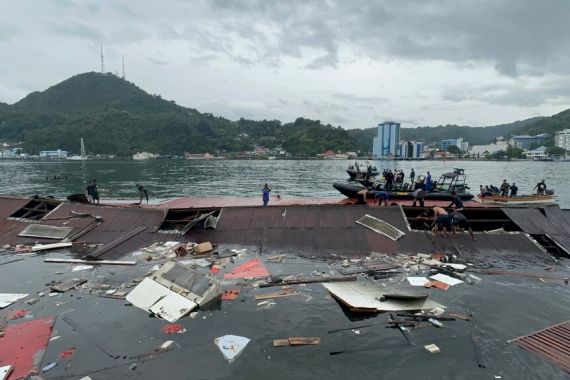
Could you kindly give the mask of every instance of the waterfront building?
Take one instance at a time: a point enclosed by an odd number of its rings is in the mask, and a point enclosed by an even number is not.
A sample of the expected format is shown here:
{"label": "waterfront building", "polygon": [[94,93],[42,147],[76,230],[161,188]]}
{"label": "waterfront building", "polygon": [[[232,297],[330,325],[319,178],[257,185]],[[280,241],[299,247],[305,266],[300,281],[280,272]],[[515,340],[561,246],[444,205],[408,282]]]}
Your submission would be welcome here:
{"label": "waterfront building", "polygon": [[470,142],[464,141],[462,137],[455,139],[449,139],[441,140],[440,147],[441,151],[447,151],[447,149],[451,146],[455,146],[461,150],[463,151],[467,151],[469,147],[469,143]]}
{"label": "waterfront building", "polygon": [[68,154],[68,152],[60,149],[53,151],[40,151],[40,155],[39,153],[40,158],[51,158],[60,159],[67,158]]}
{"label": "waterfront building", "polygon": [[534,160],[546,159],[548,158],[548,154],[546,152],[546,148],[544,145],[533,150],[529,150],[522,153],[529,159],[536,159]]}
{"label": "waterfront building", "polygon": [[543,143],[548,136],[549,135],[545,133],[533,136],[527,135],[523,135],[513,136],[510,141],[511,146],[527,150],[531,145]]}
{"label": "waterfront building", "polygon": [[399,157],[400,151],[400,124],[392,121],[388,121],[378,124],[377,135],[373,140],[373,154],[375,158]]}
{"label": "waterfront building", "polygon": [[491,144],[483,145],[474,145],[470,147],[469,152],[469,156],[477,158],[482,157],[493,154],[502,150],[506,151],[508,147],[507,141],[501,136],[496,138],[496,142]]}
{"label": "waterfront building", "polygon": [[563,129],[565,130],[560,131],[555,134],[555,145],[568,151],[570,151],[570,129]]}
{"label": "waterfront building", "polygon": [[405,159],[418,159],[423,156],[424,150],[425,145],[421,142],[406,141],[400,144],[400,150],[399,157]]}

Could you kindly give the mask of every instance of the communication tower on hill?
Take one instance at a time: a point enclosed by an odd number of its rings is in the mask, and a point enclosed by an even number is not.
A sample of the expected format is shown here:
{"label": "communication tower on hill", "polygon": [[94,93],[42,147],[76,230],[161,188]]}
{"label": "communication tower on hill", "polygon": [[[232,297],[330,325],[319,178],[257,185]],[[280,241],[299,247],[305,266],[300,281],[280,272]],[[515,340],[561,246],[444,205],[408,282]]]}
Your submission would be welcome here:
{"label": "communication tower on hill", "polygon": [[102,42],[101,45],[101,57],[100,55],[101,61],[101,73],[103,74],[105,73],[104,64],[104,58],[102,46]]}
{"label": "communication tower on hill", "polygon": [[122,79],[126,79],[125,68],[124,59],[124,55],[122,55]]}

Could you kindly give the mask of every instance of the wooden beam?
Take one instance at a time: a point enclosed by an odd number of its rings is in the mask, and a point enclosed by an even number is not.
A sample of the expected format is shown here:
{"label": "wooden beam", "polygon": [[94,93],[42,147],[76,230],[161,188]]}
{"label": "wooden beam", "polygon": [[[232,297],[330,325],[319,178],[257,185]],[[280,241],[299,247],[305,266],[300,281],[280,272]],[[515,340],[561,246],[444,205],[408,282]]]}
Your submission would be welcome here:
{"label": "wooden beam", "polygon": [[43,262],[50,263],[64,263],[79,264],[102,265],[136,265],[137,261],[129,261],[107,260],[89,260],[75,259],[53,258],[46,258]]}

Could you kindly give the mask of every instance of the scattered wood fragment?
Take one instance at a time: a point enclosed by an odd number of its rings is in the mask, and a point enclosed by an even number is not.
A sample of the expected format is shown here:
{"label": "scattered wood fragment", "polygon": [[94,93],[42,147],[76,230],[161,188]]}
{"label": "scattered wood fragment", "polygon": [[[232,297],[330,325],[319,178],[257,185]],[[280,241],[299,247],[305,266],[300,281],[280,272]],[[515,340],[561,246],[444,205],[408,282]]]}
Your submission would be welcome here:
{"label": "scattered wood fragment", "polygon": [[49,258],[45,258],[44,262],[49,263],[68,263],[79,264],[102,265],[136,265],[136,261],[130,261],[108,260],[93,260],[71,259]]}
{"label": "scattered wood fragment", "polygon": [[320,345],[322,340],[318,337],[290,337],[283,339],[275,339],[273,342],[274,347],[290,346],[313,345]]}
{"label": "scattered wood fragment", "polygon": [[256,301],[269,299],[285,297],[290,296],[300,295],[302,293],[292,290],[294,289],[284,289],[276,292],[263,294],[255,295],[255,299]]}

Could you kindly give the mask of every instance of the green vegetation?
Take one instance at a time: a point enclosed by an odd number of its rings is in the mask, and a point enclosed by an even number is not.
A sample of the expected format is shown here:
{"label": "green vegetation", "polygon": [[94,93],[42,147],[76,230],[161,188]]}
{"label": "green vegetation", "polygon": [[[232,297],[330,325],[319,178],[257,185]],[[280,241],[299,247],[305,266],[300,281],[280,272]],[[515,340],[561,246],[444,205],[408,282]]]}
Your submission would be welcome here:
{"label": "green vegetation", "polygon": [[461,149],[454,145],[450,145],[449,147],[448,145],[447,152],[448,152],[452,154],[461,154],[464,152]]}
{"label": "green vegetation", "polygon": [[[40,150],[61,148],[78,154],[80,137],[85,138],[88,154],[113,154],[129,156],[138,151],[158,152],[164,154],[180,155],[187,151],[193,153],[233,153],[253,150],[256,145],[271,148],[282,148],[294,156],[311,157],[326,150],[341,151],[358,151],[364,155],[370,153],[376,128],[345,130],[340,127],[303,118],[284,124],[277,120],[265,120],[259,121],[242,119],[235,121],[203,113],[191,108],[181,107],[175,103],[147,93],[132,83],[111,74],[92,73],[76,75],[42,92],[34,92],[12,105],[0,103],[0,140],[16,142],[23,141],[25,150],[36,155]],[[489,143],[500,135],[507,136],[511,134],[552,132],[570,127],[570,109],[550,118],[537,118],[486,128],[463,127],[452,125],[435,127],[401,128],[401,138],[439,144],[441,139],[461,137],[473,144]],[[552,137],[546,144],[552,145]]]}

